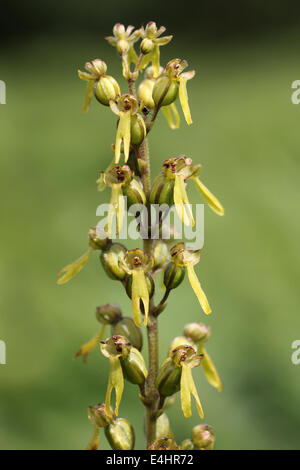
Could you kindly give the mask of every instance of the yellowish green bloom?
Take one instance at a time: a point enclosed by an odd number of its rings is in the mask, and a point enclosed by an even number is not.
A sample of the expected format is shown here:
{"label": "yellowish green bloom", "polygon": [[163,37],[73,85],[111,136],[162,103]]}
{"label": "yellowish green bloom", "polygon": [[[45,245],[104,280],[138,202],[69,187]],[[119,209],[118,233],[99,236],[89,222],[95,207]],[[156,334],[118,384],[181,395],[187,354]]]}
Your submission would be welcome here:
{"label": "yellowish green bloom", "polygon": [[100,403],[95,406],[88,406],[88,419],[92,422],[94,426],[94,430],[91,438],[85,450],[95,450],[99,447],[100,439],[100,435],[99,428],[104,428],[110,425],[114,421],[115,417],[111,407],[108,413],[105,407],[104,403]]}
{"label": "yellowish green bloom", "polygon": [[123,336],[115,335],[105,341],[100,343],[100,347],[102,354],[110,360],[110,370],[105,405],[105,410],[109,413],[110,407],[112,390],[115,389],[116,400],[115,413],[117,416],[122,396],[124,387],[124,377],[133,384],[143,385],[148,374],[143,357],[139,351],[128,342],[128,339]]}
{"label": "yellowish green bloom", "polygon": [[210,327],[205,325],[201,323],[190,323],[185,326],[184,330],[184,334],[187,338],[195,343],[197,350],[198,354],[202,355],[203,357],[201,364],[208,382],[213,386],[219,390],[217,391],[222,391],[222,383],[216,368],[212,360],[204,347],[204,343],[206,343],[210,337],[211,333]]}
{"label": "yellowish green bloom", "polygon": [[187,419],[192,415],[191,408],[191,395],[194,397],[197,409],[200,417],[204,417],[202,406],[192,376],[192,369],[200,365],[202,356],[196,354],[195,350],[192,346],[186,345],[181,345],[174,349],[169,357],[164,361],[159,370],[156,382],[156,385],[159,391],[162,396],[170,396],[180,390],[181,406],[184,415]]}
{"label": "yellowish green bloom", "polygon": [[110,206],[108,214],[108,221],[106,227],[106,231],[109,238],[112,238],[112,228],[114,217],[116,215],[117,228],[116,233],[119,233],[122,227],[125,214],[125,196],[127,199],[127,208],[130,208],[134,204],[145,204],[146,198],[143,189],[137,180],[133,179],[134,174],[128,165],[118,166],[111,167],[105,172],[101,172],[98,180],[97,181],[99,190],[102,191],[107,186],[111,188],[111,193]]}
{"label": "yellowish green bloom", "polygon": [[196,426],[195,426],[192,431],[192,440],[194,445],[195,450],[212,450],[214,446],[215,436],[215,434],[211,431],[212,427],[206,424],[200,424]]}
{"label": "yellowish green bloom", "polygon": [[200,283],[194,270],[194,265],[200,261],[200,250],[190,250],[184,248],[184,242],[180,242],[173,247],[170,251],[173,263],[178,266],[186,268],[190,284],[195,293],[202,308],[205,314],[211,314],[211,309],[209,303]]}
{"label": "yellowish green bloom", "polygon": [[133,316],[133,320],[138,327],[142,326],[140,311],[140,304],[142,301],[144,313],[144,324],[148,325],[149,303],[149,292],[145,274],[151,269],[153,261],[146,253],[139,249],[135,249],[127,251],[124,260],[119,262],[121,266],[128,275],[132,276],[132,282],[131,293]]}
{"label": "yellowish green bloom", "polygon": [[136,53],[134,52],[133,45],[141,36],[142,29],[138,29],[134,31],[134,26],[130,25],[126,28],[123,24],[117,23],[113,28],[113,36],[109,36],[105,37],[109,44],[115,47],[120,55],[128,54],[132,55],[133,62],[136,63],[137,59]]}
{"label": "yellowish green bloom", "polygon": [[173,37],[172,35],[160,37],[167,29],[163,26],[157,28],[156,22],[150,21],[141,31],[141,36],[142,40],[140,48],[144,56],[140,64],[140,68],[142,71],[151,61],[153,68],[153,75],[155,79],[159,76],[160,64],[160,47],[169,43]]}
{"label": "yellowish green bloom", "polygon": [[107,68],[106,63],[99,59],[96,59],[91,62],[86,62],[85,67],[87,72],[83,72],[80,70],[78,70],[78,74],[79,78],[87,82],[87,86],[84,103],[84,109],[83,107],[84,114],[88,110],[91,100],[93,92],[96,98],[100,103],[104,105],[109,106],[110,101],[115,101],[119,98],[120,94],[120,90],[119,86],[117,82],[113,77],[106,75]]}
{"label": "yellowish green bloom", "polygon": [[133,95],[127,94],[123,94],[119,99],[117,104],[111,101],[110,104],[111,109],[119,118],[115,144],[115,163],[118,164],[120,159],[121,149],[121,145],[123,142],[123,150],[125,158],[125,163],[128,161],[130,149],[131,135],[135,131],[136,125],[138,125],[139,131],[139,142],[136,141],[131,143],[138,144],[146,137],[146,130],[145,123],[140,113],[140,107],[138,101]]}

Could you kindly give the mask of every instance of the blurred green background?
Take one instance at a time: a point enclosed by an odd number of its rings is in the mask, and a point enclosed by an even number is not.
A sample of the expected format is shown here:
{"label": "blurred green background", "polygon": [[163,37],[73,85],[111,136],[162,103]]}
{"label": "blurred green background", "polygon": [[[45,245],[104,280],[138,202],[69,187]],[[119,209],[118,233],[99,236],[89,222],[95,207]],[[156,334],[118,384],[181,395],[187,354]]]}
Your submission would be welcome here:
{"label": "blurred green background", "polygon": [[[54,3],[51,23],[37,28],[30,23],[22,29],[7,16],[8,25],[0,48],[1,78],[7,84],[7,105],[0,105],[1,175],[0,339],[7,343],[7,365],[0,365],[0,449],[81,449],[86,445],[92,432],[92,425],[87,419],[87,406],[104,400],[109,362],[96,351],[85,364],[71,359],[78,347],[96,333],[95,306],[113,301],[122,304],[125,314],[130,315],[130,302],[120,285],[106,279],[96,255],[80,275],[61,288],[55,284],[57,271],[85,251],[87,230],[97,223],[96,207],[110,195],[96,192],[95,181],[99,172],[107,167],[112,157],[110,146],[114,140],[115,118],[110,111],[94,102],[86,117],[81,113],[85,86],[75,75],[87,60],[99,57],[109,63],[109,73],[121,80],[118,57],[102,38],[110,32],[113,22],[120,21],[138,25],[152,19],[168,27],[168,33],[176,33],[173,42],[162,49],[162,64],[174,57],[185,57],[198,74],[188,85],[194,124],[189,128],[183,121],[180,130],[171,132],[162,116],[150,136],[152,173],[158,173],[163,159],[184,153],[203,165],[203,181],[220,198],[227,212],[223,219],[205,209],[205,246],[197,272],[213,308],[211,317],[204,316],[187,281],[170,297],[168,308],[160,317],[160,354],[163,361],[172,337],[181,334],[184,324],[190,321],[202,321],[212,326],[212,337],[207,348],[216,363],[224,383],[224,391],[220,394],[208,385],[200,369],[194,372],[205,413],[205,421],[215,428],[217,449],[281,449],[300,448],[300,367],[291,363],[291,342],[300,338],[299,295],[299,138],[300,106],[291,104],[291,83],[300,78],[300,40],[294,16],[286,17],[284,9],[264,9],[245,16],[245,29],[236,14],[224,17],[209,10],[202,19],[193,17],[192,12],[176,11],[169,17],[166,6],[160,16],[155,1],[143,11],[136,1],[131,21],[129,6],[115,1],[107,8],[90,0],[81,8],[78,2],[70,18],[66,2]],[[135,387],[127,383],[119,415],[129,418],[136,430],[136,448],[143,448],[142,418],[143,408],[137,401]],[[195,408],[190,420],[183,419],[178,399],[168,414],[178,443],[189,435],[191,428],[199,422]],[[31,21],[35,16],[36,2],[31,2]],[[193,202],[200,202],[196,192],[191,191]],[[108,449],[106,439],[102,436],[101,448]],[[96,11],[101,19],[97,29]],[[44,2],[45,15],[49,4]]]}

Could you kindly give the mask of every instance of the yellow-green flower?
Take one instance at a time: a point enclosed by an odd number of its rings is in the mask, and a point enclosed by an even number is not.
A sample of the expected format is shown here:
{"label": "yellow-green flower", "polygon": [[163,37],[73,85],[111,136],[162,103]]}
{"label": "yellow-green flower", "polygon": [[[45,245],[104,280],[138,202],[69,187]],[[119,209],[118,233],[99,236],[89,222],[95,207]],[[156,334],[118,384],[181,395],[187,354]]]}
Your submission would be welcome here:
{"label": "yellow-green flower", "polygon": [[193,341],[196,345],[198,354],[203,355],[203,358],[201,364],[208,382],[219,391],[222,391],[222,383],[220,377],[214,364],[212,360],[204,347],[204,343],[206,343],[210,337],[211,333],[211,328],[201,323],[190,323],[185,326],[184,330],[184,334],[188,339]]}
{"label": "yellow-green flower", "polygon": [[[157,80],[153,89],[153,99],[156,106],[169,107],[177,98],[179,91],[179,98],[182,110],[186,121],[188,125],[192,124],[192,120],[188,101],[187,86],[186,88],[187,81],[193,78],[196,71],[182,72],[188,65],[187,61],[179,59],[172,59],[167,65],[163,74]],[[173,111],[176,119],[178,120],[176,108],[173,107]],[[168,117],[169,112],[165,113]]]}
{"label": "yellow-green flower", "polygon": [[115,101],[119,98],[120,94],[120,90],[119,86],[117,82],[113,77],[106,75],[107,68],[106,63],[99,59],[96,59],[91,62],[86,62],[85,67],[87,72],[83,72],[78,69],[78,74],[79,78],[87,82],[87,86],[84,103],[84,109],[83,107],[84,114],[88,110],[93,92],[96,98],[100,103],[104,105],[109,106],[110,101]]}
{"label": "yellow-green flower", "polygon": [[168,44],[171,40],[173,36],[172,35],[168,36],[160,37],[167,29],[163,26],[158,29],[155,22],[151,21],[141,31],[141,36],[142,40],[140,48],[144,56],[140,64],[140,70],[144,69],[150,62],[152,62],[153,70],[153,75],[155,79],[159,76],[160,64],[160,46]]}
{"label": "yellow-green flower", "polygon": [[132,383],[142,385],[147,377],[148,373],[146,367],[143,357],[140,352],[129,343],[127,338],[119,335],[115,335],[105,341],[100,343],[100,349],[103,355],[110,359],[110,371],[105,403],[105,409],[108,414],[110,409],[111,396],[112,390],[115,389],[116,400],[115,411],[117,416],[124,388],[124,377]]}
{"label": "yellow-green flower", "polygon": [[200,250],[190,250],[184,248],[184,242],[180,242],[173,247],[170,251],[173,263],[177,266],[186,267],[187,272],[190,284],[195,293],[202,308],[205,314],[211,314],[211,309],[209,303],[200,283],[194,270],[194,265],[200,261]]}
{"label": "yellow-green flower", "polygon": [[93,251],[96,250],[102,250],[109,242],[106,235],[103,233],[100,238],[95,229],[90,229],[89,232],[88,239],[89,247],[87,251],[79,258],[72,263],[67,265],[58,273],[59,278],[56,283],[60,285],[68,282],[72,278],[78,273],[80,272],[82,268],[86,265],[90,258]]}
{"label": "yellow-green flower", "polygon": [[138,59],[137,55],[134,49],[134,43],[140,39],[142,32],[142,28],[134,31],[134,26],[129,25],[126,29],[123,24],[117,23],[113,28],[113,36],[108,36],[105,38],[109,43],[111,45],[115,47],[120,55],[122,56],[123,74],[125,78],[129,78],[129,68],[131,63],[137,64]]}
{"label": "yellow-green flower", "polygon": [[100,435],[99,428],[104,428],[110,425],[114,421],[115,417],[112,409],[110,408],[108,413],[105,407],[105,403],[100,403],[95,406],[88,406],[88,419],[93,423],[94,427],[93,434],[85,450],[95,450],[99,447],[100,439]]}
{"label": "yellow-green flower", "polygon": [[[126,163],[129,157],[131,138],[132,132],[135,132],[137,125],[140,130],[139,135],[140,143],[146,135],[146,129],[144,121],[140,113],[139,115],[140,107],[138,101],[133,95],[127,94],[123,94],[118,101],[118,104],[111,101],[110,104],[111,110],[119,117],[119,121],[116,135],[115,148],[115,163],[118,164],[120,159],[121,147],[123,141],[123,149]],[[136,140],[132,143],[139,143]]]}
{"label": "yellow-green flower", "polygon": [[124,262],[120,261],[120,265],[128,275],[132,275],[132,282],[131,293],[133,316],[133,320],[138,327],[142,326],[140,311],[140,302],[142,302],[144,311],[144,324],[148,325],[149,303],[149,293],[145,273],[150,270],[152,266],[152,259],[140,249],[136,249],[127,251],[127,252],[124,258]]}
{"label": "yellow-green flower", "polygon": [[107,186],[111,188],[111,196],[106,231],[110,239],[112,235],[112,227],[114,216],[116,216],[117,226],[117,233],[119,233],[122,227],[125,213],[125,196],[127,199],[127,208],[130,208],[134,204],[145,204],[146,198],[143,189],[137,180],[133,179],[134,172],[126,165],[116,165],[118,166],[111,167],[105,172],[101,172],[98,180],[97,181],[99,190],[102,191]]}
{"label": "yellow-green flower", "polygon": [[159,370],[156,382],[156,385],[159,391],[162,396],[170,396],[180,390],[181,402],[181,407],[184,415],[187,419],[192,415],[191,410],[191,394],[194,397],[199,415],[202,419],[204,415],[202,407],[192,376],[192,368],[199,366],[202,358],[200,355],[197,355],[194,348],[188,345],[182,345],[174,349],[171,355],[164,361]]}
{"label": "yellow-green flower", "polygon": [[[200,180],[199,177],[201,170],[201,165],[193,165],[192,159],[184,156],[166,159],[163,165],[163,172],[159,174],[153,184],[153,188],[159,186],[157,189],[157,193],[161,196],[166,194],[166,191],[162,191],[163,187],[168,189],[168,193],[171,192],[167,199],[171,200],[172,204],[174,202],[177,213],[185,225],[194,225],[195,223],[186,190],[186,183],[189,180],[193,180],[197,188],[212,210],[219,215],[224,215],[224,209],[219,201],[204,185]],[[169,201],[160,200],[155,202],[161,203]]]}

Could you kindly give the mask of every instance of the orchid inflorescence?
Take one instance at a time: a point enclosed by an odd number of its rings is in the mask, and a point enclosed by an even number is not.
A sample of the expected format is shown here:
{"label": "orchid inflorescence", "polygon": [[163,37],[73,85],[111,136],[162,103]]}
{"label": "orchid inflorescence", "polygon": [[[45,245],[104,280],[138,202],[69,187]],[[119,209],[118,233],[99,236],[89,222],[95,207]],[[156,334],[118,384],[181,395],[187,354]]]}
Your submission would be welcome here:
{"label": "orchid inflorescence", "polygon": [[[175,396],[179,391],[183,416],[189,418],[192,414],[192,396],[200,419],[204,419],[204,412],[194,380],[197,370],[202,369],[208,382],[219,391],[223,388],[218,372],[206,349],[206,343],[210,337],[210,327],[200,323],[189,323],[184,327],[182,335],[174,338],[169,347],[166,358],[159,367],[158,344],[158,317],[164,311],[169,294],[181,285],[187,271],[187,277],[204,313],[208,315],[213,312],[195,271],[195,265],[199,263],[201,251],[186,247],[184,240],[169,246],[170,241],[161,236],[157,239],[143,237],[143,248],[128,249],[113,238],[121,231],[127,209],[137,204],[148,209],[154,204],[166,204],[168,208],[174,207],[179,218],[185,226],[195,226],[195,221],[187,193],[188,182],[193,181],[204,200],[217,215],[224,215],[224,209],[219,201],[202,182],[202,168],[187,155],[165,158],[161,171],[150,184],[150,164],[147,136],[155,124],[158,114],[162,111],[172,130],[180,126],[180,116],[175,103],[178,97],[186,123],[192,124],[186,83],[195,76],[195,71],[187,71],[188,61],[175,58],[162,67],[160,59],[160,48],[171,41],[172,35],[165,36],[165,28],[150,22],[139,29],[117,23],[113,29],[113,35],[105,38],[115,48],[122,61],[122,73],[129,87],[124,94],[116,79],[107,74],[108,67],[103,60],[97,59],[85,63],[85,71],[78,71],[79,78],[87,82],[83,111],[87,112],[93,97],[117,116],[116,136],[112,146],[114,156],[109,167],[101,171],[97,180],[98,190],[110,190],[110,207],[105,228],[91,228],[88,233],[88,249],[81,257],[61,270],[57,284],[64,284],[76,275],[88,262],[94,251],[98,251],[101,264],[109,278],[120,282],[131,301],[132,316],[123,316],[123,311],[117,304],[111,303],[96,307],[96,319],[101,325],[96,335],[80,347],[74,357],[82,356],[85,362],[95,348],[109,361],[109,374],[106,394],[101,403],[88,407],[88,417],[95,428],[87,449],[98,449],[100,441],[100,431],[102,427],[112,449],[129,450],[134,448],[135,440],[134,429],[127,419],[118,417],[126,380],[138,387],[139,397],[146,410],[145,429],[148,450],[209,450],[213,448],[215,437],[209,425],[201,424],[194,427],[190,436],[178,444],[175,440],[166,411],[173,404]],[[143,328],[147,329],[148,349],[148,367],[143,356]],[[162,288],[165,292],[159,303],[154,302],[155,291]],[[156,288],[157,273],[162,273],[162,286]],[[164,226],[164,218],[157,220],[160,235]],[[106,329],[110,327],[110,335],[104,340]],[[136,88],[140,73],[143,77]]]}

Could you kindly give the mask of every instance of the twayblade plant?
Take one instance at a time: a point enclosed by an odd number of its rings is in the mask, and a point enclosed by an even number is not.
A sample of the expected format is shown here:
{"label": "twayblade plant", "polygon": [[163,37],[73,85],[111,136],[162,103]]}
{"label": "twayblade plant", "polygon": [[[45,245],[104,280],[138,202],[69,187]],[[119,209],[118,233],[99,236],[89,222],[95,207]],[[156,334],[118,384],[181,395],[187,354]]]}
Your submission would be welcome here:
{"label": "twayblade plant", "polygon": [[[194,266],[200,261],[200,250],[188,249],[182,241],[169,248],[170,241],[163,238],[164,216],[153,221],[152,204],[166,205],[168,209],[174,206],[183,225],[195,225],[194,218],[186,191],[189,181],[193,180],[197,188],[213,211],[220,215],[225,214],[222,205],[200,180],[201,165],[193,163],[192,159],[183,155],[166,159],[163,163],[162,170],[150,184],[150,158],[146,136],[153,129],[158,113],[162,111],[172,129],[179,128],[180,118],[175,102],[179,99],[184,117],[189,126],[192,122],[187,91],[187,81],[194,77],[195,71],[184,71],[188,65],[184,59],[171,59],[164,68],[160,64],[160,48],[171,41],[172,36],[163,36],[165,27],[158,28],[154,22],[149,22],[146,26],[136,30],[131,25],[126,28],[121,24],[115,24],[112,35],[105,39],[116,48],[122,63],[122,72],[129,90],[123,95],[116,79],[107,74],[107,65],[99,58],[85,64],[85,71],[78,71],[79,78],[87,82],[84,109],[86,113],[93,97],[118,117],[115,141],[113,145],[114,158],[109,168],[101,172],[97,181],[99,191],[109,187],[111,199],[105,230],[89,229],[87,252],[59,273],[58,284],[66,283],[82,269],[94,251],[100,251],[100,260],[106,274],[113,280],[120,281],[131,300],[132,318],[123,316],[121,308],[114,303],[96,307],[96,316],[101,325],[100,331],[75,354],[85,359],[98,345],[101,353],[111,362],[106,395],[102,403],[88,408],[88,416],[95,429],[86,449],[97,449],[99,445],[100,428],[104,428],[105,434],[112,448],[120,450],[134,449],[135,438],[134,429],[127,419],[118,417],[125,381],[136,384],[138,396],[145,408],[146,449],[213,449],[214,436],[209,425],[201,424],[194,427],[189,438],[177,445],[165,410],[172,405],[176,393],[180,392],[181,406],[184,417],[189,418],[191,414],[191,396],[194,397],[199,417],[203,419],[204,413],[193,378],[193,368],[202,367],[208,381],[221,392],[222,385],[218,373],[204,345],[210,336],[210,328],[201,323],[191,323],[184,326],[183,335],[172,340],[166,360],[159,367],[158,317],[165,309],[167,300],[171,292],[179,287],[187,271],[188,279],[206,316],[211,313],[211,308],[194,270]],[[143,240],[143,249],[128,250],[123,244],[113,240],[120,231],[125,217],[125,197],[128,209],[136,203],[147,209],[147,224],[140,221],[139,229]],[[155,304],[154,299],[155,282],[158,272],[162,273],[164,291],[161,300]],[[148,344],[148,367],[141,352],[143,344],[142,328],[146,328]],[[154,224],[158,229],[159,237],[150,237],[150,229]],[[103,341],[105,330],[109,324],[112,336]],[[136,83],[141,73],[143,77],[136,92]],[[136,44],[140,40],[138,55]],[[114,404],[112,398],[113,390],[115,394]]]}

